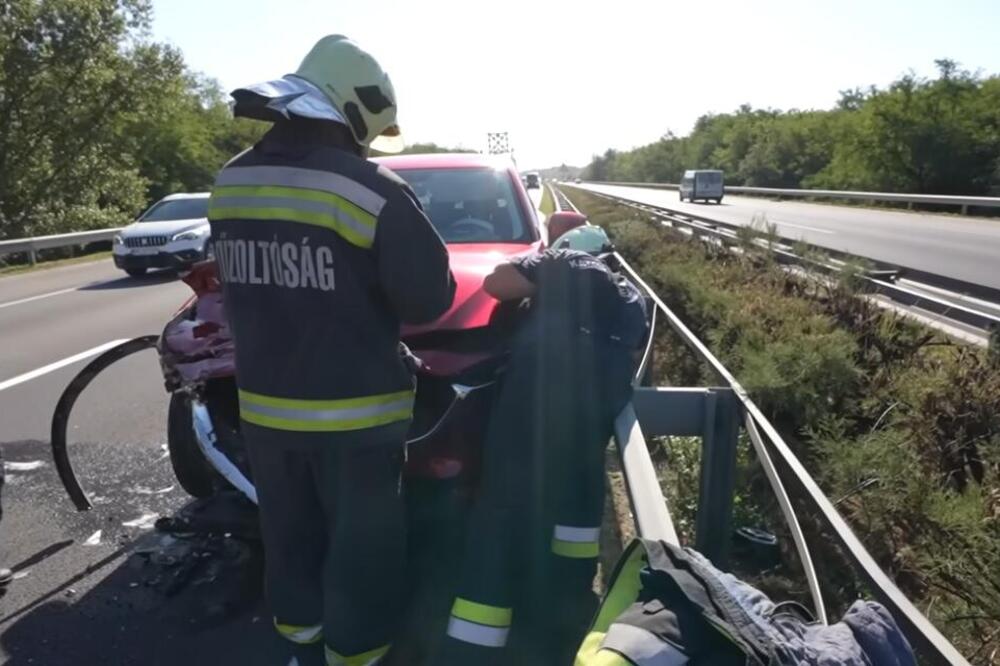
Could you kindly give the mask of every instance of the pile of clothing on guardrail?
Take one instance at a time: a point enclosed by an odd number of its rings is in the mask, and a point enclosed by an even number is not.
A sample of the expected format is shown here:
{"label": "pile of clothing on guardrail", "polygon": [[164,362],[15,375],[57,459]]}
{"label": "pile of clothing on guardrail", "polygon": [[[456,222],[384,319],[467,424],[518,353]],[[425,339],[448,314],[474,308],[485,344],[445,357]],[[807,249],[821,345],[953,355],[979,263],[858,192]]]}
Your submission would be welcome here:
{"label": "pile of clothing on guardrail", "polygon": [[598,614],[576,657],[576,666],[679,666],[683,664],[712,664],[718,666],[754,664],[845,666],[914,666],[916,662],[911,647],[888,611],[879,603],[857,600],[838,623],[826,625],[815,621],[806,608],[794,602],[774,603],[765,594],[730,574],[718,570],[701,554],[662,542],[635,539],[622,555]]}

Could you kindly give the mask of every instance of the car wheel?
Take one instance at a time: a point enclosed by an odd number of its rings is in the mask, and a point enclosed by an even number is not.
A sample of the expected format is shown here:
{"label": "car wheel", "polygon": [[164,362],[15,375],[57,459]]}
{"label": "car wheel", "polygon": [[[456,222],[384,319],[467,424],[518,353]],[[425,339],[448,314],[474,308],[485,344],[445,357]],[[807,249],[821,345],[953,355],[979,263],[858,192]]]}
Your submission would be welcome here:
{"label": "car wheel", "polygon": [[189,398],[184,393],[176,392],[171,394],[168,412],[167,443],[172,467],[179,484],[187,493],[196,498],[205,498],[214,494],[217,475],[206,460],[196,440],[192,420],[192,412]]}
{"label": "car wheel", "polygon": [[131,277],[136,278],[141,277],[145,275],[147,270],[146,268],[132,268],[130,269],[125,269],[125,272]]}

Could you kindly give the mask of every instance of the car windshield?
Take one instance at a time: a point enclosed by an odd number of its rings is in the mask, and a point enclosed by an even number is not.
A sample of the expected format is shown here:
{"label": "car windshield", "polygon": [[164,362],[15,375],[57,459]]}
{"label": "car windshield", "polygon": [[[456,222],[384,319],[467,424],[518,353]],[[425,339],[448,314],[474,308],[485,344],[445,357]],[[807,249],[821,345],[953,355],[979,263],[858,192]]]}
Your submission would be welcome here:
{"label": "car windshield", "polygon": [[410,184],[434,226],[446,243],[531,242],[534,238],[518,204],[510,177],[506,171],[483,168],[463,169],[413,169],[397,170],[398,175]]}
{"label": "car windshield", "polygon": [[714,185],[721,184],[722,180],[722,174],[719,172],[703,172],[698,174],[699,181],[705,184]]}
{"label": "car windshield", "polygon": [[178,199],[159,202],[147,211],[138,221],[142,222],[153,222],[207,218],[208,201],[207,197],[194,198]]}

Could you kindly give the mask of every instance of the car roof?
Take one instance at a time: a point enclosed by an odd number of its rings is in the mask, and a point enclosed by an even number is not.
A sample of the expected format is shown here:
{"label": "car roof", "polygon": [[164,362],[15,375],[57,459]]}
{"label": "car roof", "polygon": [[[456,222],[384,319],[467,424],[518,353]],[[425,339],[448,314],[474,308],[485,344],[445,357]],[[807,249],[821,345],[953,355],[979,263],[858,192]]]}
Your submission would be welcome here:
{"label": "car roof", "polygon": [[196,192],[192,193],[174,193],[164,197],[159,201],[169,201],[181,199],[190,199],[207,198],[210,196],[210,192]]}
{"label": "car roof", "polygon": [[417,154],[397,155],[373,158],[372,161],[384,165],[392,170],[421,169],[427,168],[448,169],[473,168],[509,168],[513,166],[509,158],[504,156],[488,155],[477,153],[429,153],[427,154]]}

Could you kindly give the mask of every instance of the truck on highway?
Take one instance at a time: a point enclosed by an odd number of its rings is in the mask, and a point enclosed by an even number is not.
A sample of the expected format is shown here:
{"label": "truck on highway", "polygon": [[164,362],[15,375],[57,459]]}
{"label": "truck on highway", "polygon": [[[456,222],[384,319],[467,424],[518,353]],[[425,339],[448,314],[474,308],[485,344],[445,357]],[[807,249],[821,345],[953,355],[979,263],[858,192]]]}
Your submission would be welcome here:
{"label": "truck on highway", "polygon": [[536,189],[540,187],[540,177],[539,173],[535,172],[528,172],[524,178],[525,187],[528,189]]}
{"label": "truck on highway", "polygon": [[717,203],[721,203],[724,195],[724,173],[719,170],[686,170],[683,176],[679,188],[679,197],[681,201],[688,200],[692,202],[699,200],[709,201],[713,200]]}

